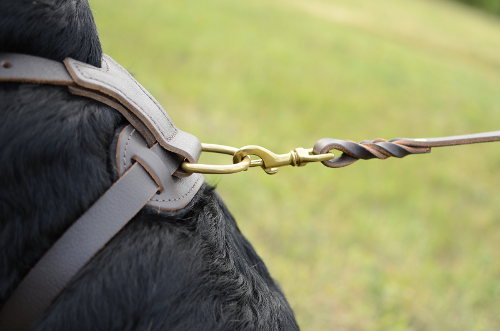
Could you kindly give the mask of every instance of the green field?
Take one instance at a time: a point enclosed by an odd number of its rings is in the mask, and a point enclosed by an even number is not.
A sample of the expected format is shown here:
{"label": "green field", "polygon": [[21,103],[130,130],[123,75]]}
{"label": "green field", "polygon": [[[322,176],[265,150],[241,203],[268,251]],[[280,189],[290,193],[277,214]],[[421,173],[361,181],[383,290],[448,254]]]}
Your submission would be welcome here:
{"label": "green field", "polygon": [[[200,137],[201,141],[240,146],[257,143],[281,154],[297,146],[311,147],[318,138],[360,139],[435,136],[500,130],[500,19],[453,2],[422,0],[330,0],[253,0],[91,1],[93,6],[105,51],[125,65],[163,104],[179,127]],[[315,163],[304,168],[283,169],[272,177],[257,169],[236,175],[207,177],[225,199],[241,227],[286,293],[303,330],[500,330],[500,143],[432,150],[432,154],[397,159],[362,161],[344,169],[329,169]]]}

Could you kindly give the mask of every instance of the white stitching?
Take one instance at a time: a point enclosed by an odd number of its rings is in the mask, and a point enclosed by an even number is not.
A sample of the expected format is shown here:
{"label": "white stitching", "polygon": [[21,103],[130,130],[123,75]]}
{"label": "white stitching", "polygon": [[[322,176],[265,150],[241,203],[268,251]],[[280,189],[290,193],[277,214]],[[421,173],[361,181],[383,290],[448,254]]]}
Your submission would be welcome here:
{"label": "white stitching", "polygon": [[[111,58],[107,56],[103,58],[107,66],[109,72],[109,66],[106,60],[109,60],[116,64],[116,67],[133,81],[136,86],[143,91],[150,100],[155,104],[157,108],[160,112],[165,118],[174,131],[175,132],[165,139],[170,140],[178,133],[178,130],[173,124],[157,101],[153,98],[145,88],[137,82],[137,81],[130,73],[117,63]],[[162,129],[147,112],[144,113],[159,127],[160,131]],[[142,108],[138,105],[132,100],[131,100],[136,106],[142,110]],[[162,134],[165,135],[163,132],[162,130]]]}
{"label": "white stitching", "polygon": [[123,169],[125,172],[126,164],[126,159],[127,149],[130,142],[131,138],[135,131],[135,129],[133,129],[131,133],[129,135],[126,143],[124,148],[123,161],[123,165],[124,169]]}
{"label": "white stitching", "polygon": [[110,57],[107,57],[107,59],[115,63],[117,68],[131,79],[137,87],[139,87],[146,95],[157,107],[168,122],[174,130],[178,130],[173,124],[164,111],[163,111],[161,106],[144,87],[140,84],[138,82],[131,74]]}
{"label": "white stitching", "polygon": [[186,193],[179,197],[174,199],[151,199],[150,201],[162,202],[166,202],[177,201],[182,199],[186,197],[195,187],[202,177],[200,176],[195,182],[192,186]]}

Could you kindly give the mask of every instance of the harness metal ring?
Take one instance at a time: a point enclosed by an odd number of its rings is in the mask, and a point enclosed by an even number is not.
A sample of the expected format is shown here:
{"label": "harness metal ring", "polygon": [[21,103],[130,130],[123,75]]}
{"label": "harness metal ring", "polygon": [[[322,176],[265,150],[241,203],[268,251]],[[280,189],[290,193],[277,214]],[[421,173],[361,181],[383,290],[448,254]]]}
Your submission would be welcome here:
{"label": "harness metal ring", "polygon": [[[236,163],[228,165],[221,165],[203,164],[195,163],[183,162],[181,166],[182,170],[188,173],[216,174],[228,174],[237,173],[242,171],[246,171],[251,165],[251,161],[250,157],[245,157],[240,161]],[[202,143],[202,151],[206,152],[224,154],[233,156],[238,150],[238,148],[223,145]]]}

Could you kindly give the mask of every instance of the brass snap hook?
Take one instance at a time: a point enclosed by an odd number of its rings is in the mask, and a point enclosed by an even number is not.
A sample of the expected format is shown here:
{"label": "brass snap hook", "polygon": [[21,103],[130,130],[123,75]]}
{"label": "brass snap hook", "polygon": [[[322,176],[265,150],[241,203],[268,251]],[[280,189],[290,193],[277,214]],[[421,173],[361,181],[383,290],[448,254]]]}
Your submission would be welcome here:
{"label": "brass snap hook", "polygon": [[[250,167],[254,167],[261,166],[266,173],[271,174],[277,173],[279,167],[288,166],[303,166],[312,162],[321,162],[333,159],[335,154],[331,153],[320,154],[318,155],[313,154],[313,149],[297,148],[285,154],[276,154],[263,147],[255,145],[246,146],[239,149],[230,146],[211,144],[202,144],[202,151],[207,152],[226,154],[233,156],[233,164],[228,165],[195,164],[187,162],[182,163],[181,167],[184,172],[189,173],[218,174],[230,174],[245,171]],[[251,159],[251,156],[255,156],[259,159]]]}
{"label": "brass snap hook", "polygon": [[269,174],[273,174],[277,173],[279,167],[288,166],[304,166],[309,163],[326,161],[334,158],[334,154],[330,153],[315,155],[312,149],[296,148],[288,153],[284,154],[276,154],[263,147],[255,145],[249,145],[241,148],[235,153],[233,159],[234,163],[238,163],[251,155],[259,156],[259,159],[251,161],[251,167],[259,166],[262,167],[265,172]]}

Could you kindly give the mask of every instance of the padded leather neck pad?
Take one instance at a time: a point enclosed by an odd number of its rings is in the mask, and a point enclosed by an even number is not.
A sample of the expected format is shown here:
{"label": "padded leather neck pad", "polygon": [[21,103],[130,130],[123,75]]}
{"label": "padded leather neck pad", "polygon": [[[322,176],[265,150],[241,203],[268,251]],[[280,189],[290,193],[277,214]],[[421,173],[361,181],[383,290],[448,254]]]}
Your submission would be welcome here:
{"label": "padded leather neck pad", "polygon": [[[122,67],[107,55],[103,55],[102,68],[98,68],[69,58],[65,59],[64,64],[44,58],[27,55],[11,53],[0,53],[0,82],[12,82],[68,86],[71,93],[93,99],[106,104],[120,112],[143,136],[151,147],[156,141],[165,149],[180,155],[191,162],[196,163],[201,152],[201,144],[196,137],[177,128],[172,122],[162,107],[145,88],[141,85]],[[188,175],[179,173],[175,175],[186,176]]]}
{"label": "padded leather neck pad", "polygon": [[[196,162],[201,152],[201,145],[197,138],[190,134],[176,128],[162,107],[145,88],[141,85],[121,66],[107,55],[103,55],[101,69],[70,58],[64,60],[67,69],[76,84],[81,87],[107,96],[116,100],[133,113],[150,131],[162,147],[168,150],[181,155],[191,162]],[[93,99],[93,94],[88,96]]]}
{"label": "padded leather neck pad", "polygon": [[176,210],[185,207],[192,199],[203,183],[203,176],[195,173],[188,177],[180,178],[172,176],[176,172],[182,161],[176,154],[166,151],[157,144],[149,148],[141,135],[131,125],[127,125],[119,134],[116,151],[116,169],[120,177],[137,161],[149,172],[148,167],[158,176],[155,180],[160,188],[165,188],[150,199],[147,206],[160,210]]}

